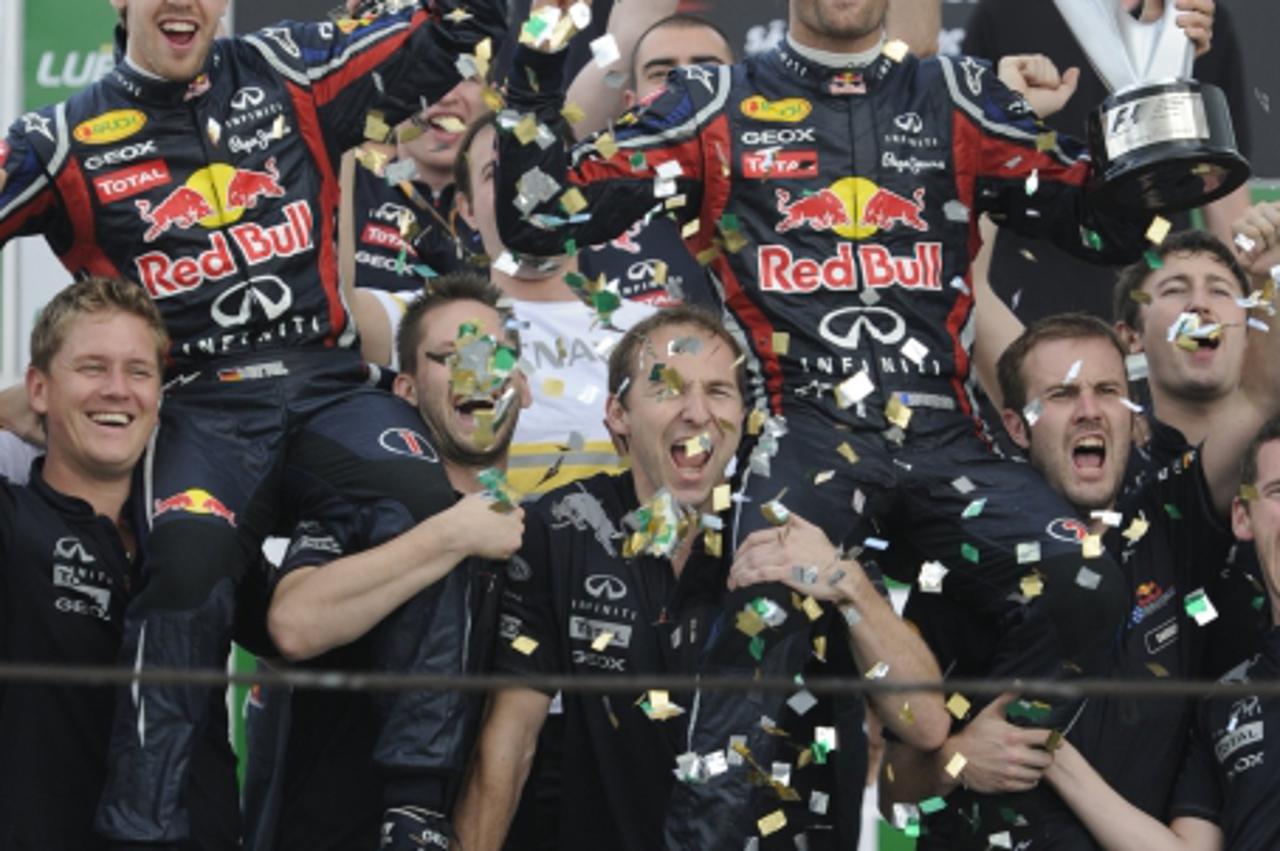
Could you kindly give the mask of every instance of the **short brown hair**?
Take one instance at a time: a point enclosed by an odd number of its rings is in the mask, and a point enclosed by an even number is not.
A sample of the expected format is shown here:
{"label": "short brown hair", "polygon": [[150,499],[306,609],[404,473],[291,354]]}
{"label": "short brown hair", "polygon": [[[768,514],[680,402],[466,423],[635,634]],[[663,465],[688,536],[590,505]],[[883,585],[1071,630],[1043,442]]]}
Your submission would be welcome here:
{"label": "short brown hair", "polygon": [[51,362],[63,345],[71,322],[80,316],[112,312],[121,312],[139,317],[148,325],[155,339],[157,366],[162,368],[169,345],[169,338],[159,311],[143,287],[125,279],[93,276],[77,281],[61,290],[39,312],[30,337],[30,351],[31,365],[42,372],[48,373]]}
{"label": "short brown hair", "polygon": [[1258,477],[1258,458],[1263,445],[1280,439],[1280,417],[1273,417],[1264,424],[1251,440],[1243,455],[1241,463],[1241,485],[1256,485]]}
{"label": "short brown hair", "polygon": [[[1171,234],[1157,246],[1153,246],[1150,250],[1161,261],[1173,254],[1205,254],[1218,261],[1231,272],[1240,287],[1242,296],[1247,296],[1252,288],[1252,282],[1228,247],[1214,235],[1206,231],[1190,229]],[[1155,270],[1145,258],[1125,267],[1120,271],[1113,292],[1113,319],[1137,331],[1142,331],[1140,304],[1133,294],[1139,291]]]}
{"label": "short brown hair", "polygon": [[1045,317],[1033,323],[1002,352],[997,364],[998,379],[1004,407],[1020,413],[1027,403],[1025,378],[1022,373],[1024,363],[1031,350],[1041,343],[1063,339],[1104,339],[1112,344],[1122,360],[1128,355],[1124,344],[1111,326],[1096,317],[1081,313],[1065,313]]}
{"label": "short brown hair", "polygon": [[[505,323],[511,313],[500,305],[505,294],[494,284],[479,274],[468,271],[456,271],[427,281],[422,294],[411,303],[401,320],[396,339],[396,348],[401,371],[412,373],[417,369],[417,350],[423,337],[422,318],[435,308],[457,301],[474,301],[493,308]],[[510,334],[519,353],[519,334],[512,330]]]}
{"label": "short brown hair", "polygon": [[638,70],[635,65],[642,43],[657,30],[669,27],[675,29],[693,29],[704,28],[716,34],[723,42],[731,62],[735,60],[735,53],[729,38],[722,28],[710,20],[694,14],[684,13],[674,13],[655,22],[645,29],[635,41],[629,59],[628,70],[631,87],[635,88],[639,79]]}
{"label": "short brown hair", "polygon": [[[476,138],[484,128],[489,127],[497,128],[497,118],[495,113],[488,112],[475,119],[467,129],[460,143],[453,167],[454,184],[456,193],[463,196],[470,202],[474,201],[474,187],[471,180],[470,170],[470,150]],[[493,215],[491,210],[484,215]]]}
{"label": "short brown hair", "polygon": [[740,394],[745,398],[747,381],[743,347],[715,314],[708,309],[690,304],[681,304],[660,310],[641,321],[626,332],[610,354],[608,365],[608,388],[610,395],[616,396],[625,407],[625,396],[630,383],[641,346],[659,329],[675,325],[689,325],[721,340],[728,346],[735,359],[735,381]]}

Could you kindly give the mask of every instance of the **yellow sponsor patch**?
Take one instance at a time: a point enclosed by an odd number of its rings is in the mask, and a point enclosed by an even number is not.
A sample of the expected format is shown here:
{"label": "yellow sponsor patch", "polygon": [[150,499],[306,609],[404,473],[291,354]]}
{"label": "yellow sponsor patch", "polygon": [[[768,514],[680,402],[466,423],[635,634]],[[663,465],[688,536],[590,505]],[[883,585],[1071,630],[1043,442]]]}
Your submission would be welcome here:
{"label": "yellow sponsor patch", "polygon": [[135,134],[143,128],[147,121],[146,115],[139,110],[125,109],[107,112],[85,121],[76,126],[73,135],[80,142],[97,145],[114,143]]}
{"label": "yellow sponsor patch", "polygon": [[743,115],[756,121],[791,123],[797,123],[808,117],[812,111],[812,103],[802,98],[792,97],[771,101],[760,95],[754,95],[743,100],[740,104],[740,109]]}

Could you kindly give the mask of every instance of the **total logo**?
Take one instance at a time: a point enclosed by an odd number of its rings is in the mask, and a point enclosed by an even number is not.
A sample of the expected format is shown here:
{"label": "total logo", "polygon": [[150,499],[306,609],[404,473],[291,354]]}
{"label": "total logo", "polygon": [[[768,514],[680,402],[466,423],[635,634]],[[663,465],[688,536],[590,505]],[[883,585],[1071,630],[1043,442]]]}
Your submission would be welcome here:
{"label": "total logo", "polygon": [[191,488],[169,497],[155,500],[153,507],[153,516],[157,517],[170,512],[179,511],[190,514],[217,516],[232,526],[236,525],[234,512],[227,508],[225,504],[206,490],[198,488]]}
{"label": "total logo", "polygon": [[144,199],[135,202],[143,221],[150,226],[143,236],[144,242],[151,243],[174,226],[189,228],[198,224],[207,229],[219,228],[236,222],[246,209],[253,209],[261,197],[279,198],[285,195],[274,157],[265,162],[265,171],[239,169],[224,163],[217,163],[194,172],[183,185],[154,205]]}
{"label": "total logo", "polygon": [[794,199],[786,190],[776,189],[777,209],[783,217],[774,228],[780,233],[803,227],[821,231],[832,231],[843,237],[858,240],[866,239],[881,230],[891,230],[900,225],[921,232],[927,232],[929,227],[923,216],[925,208],[925,188],[919,187],[909,199],[864,177],[845,177],[814,193]]}
{"label": "total logo", "polygon": [[159,186],[168,185],[171,181],[170,174],[165,161],[158,159],[154,159],[125,168],[100,175],[93,179],[93,185],[100,203],[107,204],[126,199]]}
{"label": "total logo", "polygon": [[237,263],[230,250],[230,240],[234,242],[250,268],[275,258],[292,256],[311,250],[313,246],[313,214],[308,202],[299,200],[284,207],[284,222],[269,226],[251,222],[233,226],[226,232],[215,232],[210,238],[210,247],[194,257],[173,258],[161,251],[151,251],[135,259],[140,280],[154,299],[162,299],[195,289],[207,281],[219,280],[238,272]]}

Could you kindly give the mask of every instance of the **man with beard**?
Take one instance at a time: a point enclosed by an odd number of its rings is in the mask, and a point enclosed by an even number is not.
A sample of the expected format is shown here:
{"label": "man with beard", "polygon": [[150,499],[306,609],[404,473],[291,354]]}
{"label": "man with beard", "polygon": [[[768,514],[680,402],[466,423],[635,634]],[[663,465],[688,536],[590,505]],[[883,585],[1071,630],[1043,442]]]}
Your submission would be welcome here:
{"label": "man with beard", "polygon": [[[269,628],[276,646],[290,663],[308,660],[321,669],[366,670],[378,667],[375,649],[366,636],[387,616],[426,587],[441,582],[460,587],[455,606],[438,609],[436,627],[466,634],[458,658],[449,660],[450,669],[478,671],[487,660],[496,628],[497,582],[494,563],[507,559],[520,544],[523,511],[494,502],[493,485],[484,476],[503,469],[520,409],[529,403],[526,382],[514,365],[521,347],[498,303],[502,293],[477,275],[460,272],[438,278],[409,309],[397,338],[403,367],[394,384],[395,393],[417,408],[431,440],[409,435],[425,447],[435,446],[459,501],[397,537],[377,505],[362,510],[338,501],[324,506],[299,523],[280,569],[273,573]],[[257,725],[268,724],[281,706],[264,715],[265,701],[290,701],[288,722],[273,728],[286,738],[275,766],[279,807],[274,826],[251,825],[258,846],[276,849],[368,849],[378,847],[381,795],[369,756],[379,731],[371,695],[359,692],[266,691],[251,717]],[[404,805],[392,813],[405,834],[432,847],[448,848],[446,814],[461,782],[460,773],[441,778],[440,809]],[[481,708],[472,700],[446,721],[473,731]],[[479,423],[501,405],[504,414],[486,438]],[[255,766],[255,795],[274,782]],[[255,740],[269,745],[270,737],[254,731]],[[468,387],[458,379],[469,369]]]}
{"label": "man with beard", "polygon": [[[760,650],[799,645],[828,665],[832,676],[864,671],[908,682],[933,679],[938,671],[916,635],[903,625],[857,560],[843,558],[821,530],[798,516],[748,537],[734,558],[722,545],[728,534],[718,516],[730,502],[724,471],[737,448],[744,422],[742,353],[736,341],[713,316],[688,305],[661,311],[632,328],[611,354],[606,417],[631,464],[629,473],[597,475],[551,491],[530,507],[526,536],[504,589],[497,669],[515,674],[676,675],[797,677],[801,668],[782,668],[795,654]],[[865,764],[836,732],[837,703],[798,689],[785,713],[773,713],[772,735],[812,757],[791,767],[735,741],[734,718],[708,709],[709,692],[648,692],[640,702],[623,687],[606,695],[570,691],[564,695],[563,792],[557,848],[566,849],[737,849],[758,841],[760,848],[846,849],[856,847]],[[535,686],[496,693],[482,730],[474,766],[456,818],[462,845],[470,851],[496,851],[506,834],[552,695]],[[937,742],[946,717],[938,694],[906,694],[912,712],[901,712],[903,695],[879,694],[875,700],[899,734],[916,743]],[[680,792],[693,784],[715,799],[701,807]],[[770,765],[774,783],[748,784],[748,774]],[[747,691],[731,697],[762,711],[765,697]]]}

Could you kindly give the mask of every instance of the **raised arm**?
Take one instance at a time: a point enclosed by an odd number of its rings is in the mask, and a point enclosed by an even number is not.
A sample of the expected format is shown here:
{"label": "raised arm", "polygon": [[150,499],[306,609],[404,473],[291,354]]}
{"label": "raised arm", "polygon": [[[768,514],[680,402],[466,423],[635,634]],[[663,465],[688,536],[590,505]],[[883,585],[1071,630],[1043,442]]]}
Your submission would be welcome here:
{"label": "raised arm", "polygon": [[303,567],[289,572],[276,585],[268,615],[268,625],[272,638],[284,657],[292,661],[307,659],[360,638],[416,593],[438,581],[468,556],[505,560],[519,548],[524,521],[521,509],[503,515],[492,510],[485,494],[472,494],[446,510],[433,515],[406,532],[371,549],[342,556],[319,567]]}
{"label": "raised arm", "polygon": [[613,36],[617,45],[619,58],[603,68],[594,61],[587,62],[575,77],[567,92],[567,100],[580,108],[585,116],[572,127],[577,138],[584,138],[605,128],[624,111],[623,86],[609,85],[605,77],[612,73],[629,77],[631,60],[639,37],[653,24],[677,11],[679,0],[620,0],[613,4],[608,20],[607,33]]}
{"label": "raised arm", "polygon": [[[941,676],[934,658],[918,634],[896,615],[888,601],[880,594],[857,560],[842,558],[821,529],[793,514],[783,530],[768,528],[750,534],[739,547],[729,575],[730,589],[765,582],[781,582],[799,593],[837,605],[848,624],[848,635],[859,669],[866,671],[883,662],[887,667],[886,679],[908,682],[939,680]],[[944,742],[950,723],[940,694],[936,692],[877,693],[870,700],[881,719],[899,738],[925,751],[934,750]]]}

